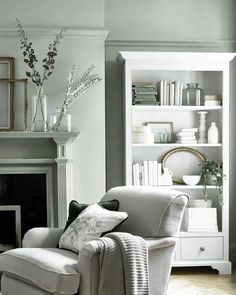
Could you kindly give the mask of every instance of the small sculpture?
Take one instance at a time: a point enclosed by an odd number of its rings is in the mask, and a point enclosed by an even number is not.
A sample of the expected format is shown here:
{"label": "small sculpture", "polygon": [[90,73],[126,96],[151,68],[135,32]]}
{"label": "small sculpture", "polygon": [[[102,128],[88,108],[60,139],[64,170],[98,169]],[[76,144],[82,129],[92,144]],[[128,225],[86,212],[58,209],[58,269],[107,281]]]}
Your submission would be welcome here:
{"label": "small sculpture", "polygon": [[201,111],[197,113],[200,115],[199,128],[199,136],[198,143],[207,143],[206,130],[206,116],[208,112],[206,111]]}

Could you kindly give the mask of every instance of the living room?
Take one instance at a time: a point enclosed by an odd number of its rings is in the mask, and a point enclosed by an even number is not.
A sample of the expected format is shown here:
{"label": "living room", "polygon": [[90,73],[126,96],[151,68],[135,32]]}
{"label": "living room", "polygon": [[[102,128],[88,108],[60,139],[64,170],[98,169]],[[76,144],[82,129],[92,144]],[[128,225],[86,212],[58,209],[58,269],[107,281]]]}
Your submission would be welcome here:
{"label": "living room", "polygon": [[[152,161],[154,165],[170,163],[171,177],[160,185],[165,190],[170,185],[187,196],[190,200],[199,200],[205,192],[213,203],[210,208],[194,208],[199,227],[201,216],[205,223],[201,233],[187,229],[184,234],[182,228],[187,214],[193,214],[187,206],[180,231],[180,240],[175,249],[175,258],[170,264],[172,271],[167,294],[236,294],[234,266],[236,262],[236,249],[235,218],[236,202],[234,196],[236,185],[234,180],[235,168],[234,144],[236,139],[234,125],[236,64],[234,59],[236,31],[235,26],[236,5],[234,0],[166,1],[103,0],[49,0],[44,2],[28,0],[2,0],[1,4],[0,19],[0,83],[4,86],[1,93],[9,96],[3,102],[0,121],[0,173],[1,209],[7,217],[1,224],[6,224],[14,216],[12,229],[16,236],[16,246],[22,247],[22,240],[26,232],[33,227],[65,227],[70,201],[75,200],[82,205],[99,202],[106,192],[113,188],[135,184],[135,169],[133,165],[138,164],[140,176],[147,161]],[[147,123],[168,123],[170,139],[153,139],[152,143],[131,142],[133,127],[149,130]],[[180,86],[184,104],[161,103],[161,90],[155,86],[160,81],[181,81]],[[219,168],[223,168],[218,186],[213,182],[204,189],[204,175],[197,162],[205,164],[208,159]],[[139,83],[146,83],[144,89],[154,87],[156,92],[150,96],[155,103],[142,106],[144,100],[132,96],[132,89]],[[184,93],[188,92],[186,83],[199,83],[200,102],[193,105],[184,102]],[[192,184],[187,187],[182,178],[182,174],[201,174],[199,185]],[[4,284],[3,294],[15,295],[18,288],[12,280]],[[193,141],[176,142],[177,134],[189,129]],[[43,127],[35,125],[36,112],[41,110],[45,118]],[[207,137],[212,122],[216,122],[217,129],[211,143]],[[33,98],[39,93],[46,102],[39,109]],[[58,294],[40,290],[36,292],[26,288],[25,294]],[[215,229],[207,231],[206,224],[211,214]],[[196,249],[204,259],[191,256],[190,249]],[[66,125],[64,129],[56,124],[61,115]],[[5,201],[5,191],[11,192],[12,200]],[[192,239],[192,243],[184,244],[187,239]],[[14,287],[7,291],[8,283]],[[177,85],[167,83],[169,88]],[[162,288],[159,294],[165,294]]]}

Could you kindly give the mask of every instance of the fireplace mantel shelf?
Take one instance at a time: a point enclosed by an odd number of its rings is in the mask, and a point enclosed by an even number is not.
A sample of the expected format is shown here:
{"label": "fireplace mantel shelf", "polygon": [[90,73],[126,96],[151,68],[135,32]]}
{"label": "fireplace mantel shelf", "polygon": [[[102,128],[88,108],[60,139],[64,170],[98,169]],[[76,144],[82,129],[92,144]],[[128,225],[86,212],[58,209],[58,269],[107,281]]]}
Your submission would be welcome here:
{"label": "fireplace mantel shelf", "polygon": [[77,136],[78,136],[79,132],[33,132],[13,131],[3,132],[5,131],[1,132],[0,133],[0,139],[12,138],[13,139],[25,139],[30,138],[34,139],[47,138],[51,138],[56,141],[57,140],[73,141]]}

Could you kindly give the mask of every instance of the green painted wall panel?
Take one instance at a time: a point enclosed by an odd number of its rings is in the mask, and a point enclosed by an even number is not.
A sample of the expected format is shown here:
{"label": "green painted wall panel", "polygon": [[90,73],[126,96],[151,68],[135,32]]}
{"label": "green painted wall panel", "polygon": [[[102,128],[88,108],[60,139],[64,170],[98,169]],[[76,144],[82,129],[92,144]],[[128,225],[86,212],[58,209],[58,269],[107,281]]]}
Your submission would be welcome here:
{"label": "green painted wall panel", "polygon": [[25,26],[42,27],[57,27],[64,26],[81,28],[79,27],[104,28],[104,11],[103,0],[19,0],[1,0],[0,21],[0,27],[11,27],[13,24],[16,17],[20,18],[24,22]]}

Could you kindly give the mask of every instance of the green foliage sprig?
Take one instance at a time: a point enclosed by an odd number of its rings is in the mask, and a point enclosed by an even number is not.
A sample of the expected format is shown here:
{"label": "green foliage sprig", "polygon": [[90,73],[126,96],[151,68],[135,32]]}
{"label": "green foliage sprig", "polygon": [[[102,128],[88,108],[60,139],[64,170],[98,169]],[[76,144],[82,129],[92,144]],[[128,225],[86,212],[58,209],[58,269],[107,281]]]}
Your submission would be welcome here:
{"label": "green foliage sprig", "polygon": [[17,31],[20,38],[21,45],[21,49],[23,49],[24,62],[29,66],[30,70],[31,71],[26,71],[26,73],[27,77],[31,78],[33,82],[34,83],[38,86],[42,87],[44,81],[48,79],[48,77],[52,74],[55,67],[55,57],[57,56],[58,50],[57,48],[60,43],[61,38],[62,39],[65,32],[65,28],[62,28],[60,32],[56,36],[55,40],[51,43],[50,43],[48,47],[48,51],[46,56],[43,60],[43,72],[41,76],[40,72],[36,69],[36,65],[38,62],[38,60],[36,56],[35,51],[32,46],[32,42],[29,41],[26,35],[22,25],[19,19],[16,19],[16,21]]}
{"label": "green foliage sprig", "polygon": [[205,200],[207,200],[207,186],[209,182],[211,176],[213,183],[216,187],[217,194],[217,198],[220,205],[223,205],[223,199],[222,195],[224,175],[223,172],[223,163],[221,162],[211,161],[207,160],[201,164],[201,173],[200,171],[202,181],[204,186],[202,195]]}

